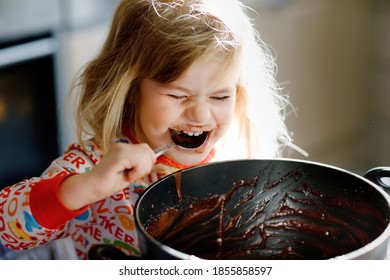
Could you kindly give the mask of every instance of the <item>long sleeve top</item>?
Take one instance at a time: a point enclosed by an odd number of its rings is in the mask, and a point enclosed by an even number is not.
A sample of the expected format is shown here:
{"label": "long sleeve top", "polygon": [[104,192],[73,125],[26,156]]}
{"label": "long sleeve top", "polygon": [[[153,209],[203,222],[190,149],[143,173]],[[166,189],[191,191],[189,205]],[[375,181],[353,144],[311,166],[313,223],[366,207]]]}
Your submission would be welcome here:
{"label": "long sleeve top", "polygon": [[[163,155],[158,158],[150,174],[130,184],[122,190],[104,199],[75,211],[68,210],[60,200],[58,194],[58,189],[62,181],[73,174],[86,172],[99,162],[103,155],[103,150],[97,143],[92,140],[83,145],[72,144],[63,155],[56,159],[40,177],[35,177],[5,188],[0,193],[0,242],[6,247],[17,250],[27,250],[57,239],[71,236],[77,255],[80,259],[87,259],[89,249],[96,244],[103,244],[115,246],[127,254],[137,256],[141,254],[139,249],[136,228],[133,214],[135,203],[139,196],[149,185],[167,175],[186,167],[175,162]],[[202,163],[209,162],[213,156],[213,150]]]}

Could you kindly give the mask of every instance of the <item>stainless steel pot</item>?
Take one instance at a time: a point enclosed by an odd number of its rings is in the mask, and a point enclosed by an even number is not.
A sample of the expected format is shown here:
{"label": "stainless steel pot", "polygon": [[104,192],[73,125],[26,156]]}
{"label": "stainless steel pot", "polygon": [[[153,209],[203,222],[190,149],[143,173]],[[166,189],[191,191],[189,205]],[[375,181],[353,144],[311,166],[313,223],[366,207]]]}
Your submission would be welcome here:
{"label": "stainless steel pot", "polygon": [[[219,162],[187,169],[168,176],[150,186],[139,199],[135,208],[135,216],[143,257],[149,259],[234,258],[278,259],[383,259],[387,257],[390,232],[390,196],[382,188],[390,189],[388,185],[380,178],[389,177],[390,168],[379,168],[368,171],[366,178],[336,167],[314,162],[285,159],[271,159],[269,160],[248,160]],[[197,215],[197,222],[186,219],[190,215]],[[197,210],[209,208],[206,214]],[[233,184],[236,190],[232,193]]]}

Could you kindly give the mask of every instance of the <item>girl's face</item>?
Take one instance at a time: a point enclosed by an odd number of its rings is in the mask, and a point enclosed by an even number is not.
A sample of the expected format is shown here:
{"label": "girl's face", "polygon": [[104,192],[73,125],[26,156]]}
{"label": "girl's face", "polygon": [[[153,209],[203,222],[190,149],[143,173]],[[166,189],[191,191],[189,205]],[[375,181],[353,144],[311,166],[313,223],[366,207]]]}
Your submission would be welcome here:
{"label": "girl's face", "polygon": [[239,71],[233,64],[227,68],[223,61],[207,57],[196,60],[178,79],[168,84],[164,84],[148,79],[142,81],[140,87],[140,102],[138,106],[138,129],[136,133],[139,140],[147,143],[154,149],[172,143],[174,138],[176,145],[165,154],[179,163],[189,165],[198,163],[206,157],[216,143],[225,133],[233,119],[236,100],[236,93]]}

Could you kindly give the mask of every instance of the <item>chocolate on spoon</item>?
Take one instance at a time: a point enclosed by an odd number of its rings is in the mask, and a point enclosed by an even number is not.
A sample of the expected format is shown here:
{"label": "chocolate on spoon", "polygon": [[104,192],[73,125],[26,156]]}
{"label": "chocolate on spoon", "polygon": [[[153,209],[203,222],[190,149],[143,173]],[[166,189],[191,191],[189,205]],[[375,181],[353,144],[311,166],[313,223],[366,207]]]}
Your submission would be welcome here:
{"label": "chocolate on spoon", "polygon": [[171,130],[171,136],[173,141],[176,145],[186,149],[194,149],[198,148],[204,144],[208,137],[208,132],[205,131],[197,134],[195,132],[191,135],[183,131],[181,131]]}

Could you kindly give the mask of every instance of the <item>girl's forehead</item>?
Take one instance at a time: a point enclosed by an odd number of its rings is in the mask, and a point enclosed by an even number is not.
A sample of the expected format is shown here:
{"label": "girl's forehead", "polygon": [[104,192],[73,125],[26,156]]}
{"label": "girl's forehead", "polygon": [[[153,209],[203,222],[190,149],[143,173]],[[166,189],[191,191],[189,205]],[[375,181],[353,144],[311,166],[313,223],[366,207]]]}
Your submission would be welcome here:
{"label": "girl's forehead", "polygon": [[209,85],[213,83],[233,84],[237,84],[238,82],[240,71],[239,63],[235,60],[231,59],[230,61],[222,58],[215,57],[209,56],[204,56],[197,59],[178,77],[171,84],[189,84],[204,83]]}
{"label": "girl's forehead", "polygon": [[[146,76],[141,74],[141,78],[149,78],[164,84],[172,82],[182,78],[184,76],[191,70],[191,72],[196,71],[201,75],[210,68],[211,65],[214,65],[213,69],[218,68],[219,75],[225,76],[234,70],[240,68],[240,55],[238,50],[236,49],[232,51],[217,49],[213,47],[210,47],[200,55],[200,54],[189,50],[187,54],[186,53],[181,57],[173,57],[170,53],[165,56],[159,57],[155,64],[158,65],[150,75],[146,72]],[[173,58],[171,60],[167,58]]]}
{"label": "girl's forehead", "polygon": [[204,63],[209,65],[212,64],[216,65],[219,69],[220,71],[220,75],[237,74],[239,71],[241,67],[240,53],[237,49],[233,52],[227,52],[222,54],[215,54],[211,53],[199,58],[197,61],[200,64]]}

